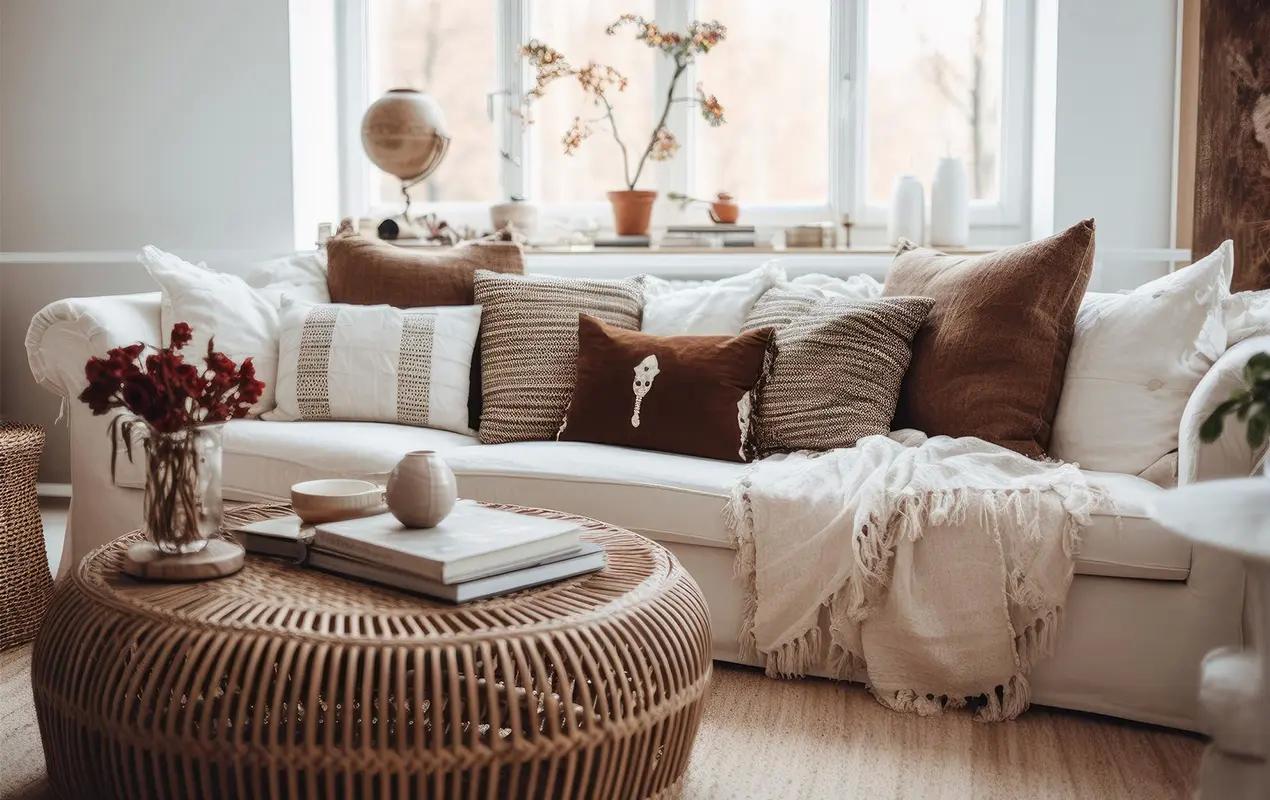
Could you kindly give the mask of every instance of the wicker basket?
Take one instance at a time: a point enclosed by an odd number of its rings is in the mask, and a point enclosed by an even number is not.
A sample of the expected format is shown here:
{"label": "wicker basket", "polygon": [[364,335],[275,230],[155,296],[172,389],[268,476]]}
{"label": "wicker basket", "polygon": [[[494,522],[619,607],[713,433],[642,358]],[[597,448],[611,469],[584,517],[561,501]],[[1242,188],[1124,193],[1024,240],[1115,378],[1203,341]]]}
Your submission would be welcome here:
{"label": "wicker basket", "polygon": [[37,426],[0,422],[0,650],[32,640],[46,612],[53,588],[44,541],[36,487],[39,464],[45,440],[44,430]]}
{"label": "wicker basket", "polygon": [[[119,573],[123,553],[141,534],[131,534],[93,552],[60,584],[33,653],[32,684],[51,783],[62,797],[195,798],[637,798],[673,795],[684,774],[711,673],[708,613],[698,586],[667,550],[641,536],[581,518],[588,539],[604,545],[609,562],[601,572],[457,607],[252,555],[236,575],[198,584],[140,584]],[[246,507],[227,513],[230,522],[285,513],[286,506]],[[559,513],[517,508],[524,513],[565,518]]]}

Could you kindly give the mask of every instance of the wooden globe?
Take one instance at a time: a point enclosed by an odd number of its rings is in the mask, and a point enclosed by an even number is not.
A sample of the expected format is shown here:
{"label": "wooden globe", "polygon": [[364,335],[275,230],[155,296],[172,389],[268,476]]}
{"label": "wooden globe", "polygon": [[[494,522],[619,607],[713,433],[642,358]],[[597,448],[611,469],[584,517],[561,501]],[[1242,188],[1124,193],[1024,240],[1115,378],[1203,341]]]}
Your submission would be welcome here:
{"label": "wooden globe", "polygon": [[438,103],[430,96],[413,89],[392,89],[370,106],[363,117],[361,131],[363,147],[370,160],[380,169],[404,181],[416,181],[427,177],[438,167],[444,157],[450,142],[443,113]]}

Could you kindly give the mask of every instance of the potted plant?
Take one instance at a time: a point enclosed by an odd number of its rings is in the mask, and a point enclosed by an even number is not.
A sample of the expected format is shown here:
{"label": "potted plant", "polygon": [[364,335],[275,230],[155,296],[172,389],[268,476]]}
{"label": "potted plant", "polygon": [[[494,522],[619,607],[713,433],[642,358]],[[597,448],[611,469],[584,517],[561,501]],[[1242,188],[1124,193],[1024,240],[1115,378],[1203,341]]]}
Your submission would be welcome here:
{"label": "potted plant", "polygon": [[1259,353],[1252,356],[1244,367],[1243,376],[1245,387],[1217,406],[1200,426],[1200,439],[1207,443],[1215,442],[1223,432],[1225,418],[1233,414],[1238,419],[1246,423],[1245,436],[1247,442],[1254,451],[1262,447],[1270,436],[1270,353]]}
{"label": "potted plant", "polygon": [[535,84],[526,94],[523,118],[527,123],[532,121],[530,110],[532,103],[543,96],[551,83],[564,76],[576,79],[585,97],[601,113],[593,117],[577,116],[562,138],[563,151],[570,156],[595,132],[595,126],[607,126],[620,152],[626,189],[607,193],[613,208],[616,233],[620,235],[647,234],[656,192],[636,188],[648,161],[663,161],[672,158],[680,146],[666,124],[671,106],[676,103],[689,103],[697,106],[708,125],[718,126],[724,123],[724,109],[716,97],[707,94],[699,84],[693,97],[676,97],[679,85],[687,68],[699,54],[706,54],[726,37],[726,28],[716,21],[705,22],[693,21],[685,32],[664,31],[653,22],[633,14],[625,14],[605,29],[610,37],[626,26],[636,27],[636,39],[659,51],[673,62],[673,72],[661,112],[632,169],[632,155],[618,130],[610,92],[623,92],[629,80],[612,67],[592,62],[579,66],[572,65],[563,54],[539,40],[532,40],[521,48],[521,54],[535,69]]}
{"label": "potted plant", "polygon": [[257,379],[251,358],[239,365],[215,349],[210,338],[202,366],[187,363],[181,351],[192,339],[193,331],[186,322],[173,325],[168,345],[145,355],[146,345],[138,343],[109,350],[105,357],[91,357],[84,368],[88,385],[78,397],[98,416],[122,407],[126,412],[111,420],[112,457],[111,470],[113,479],[120,435],[131,460],[134,428],[141,433],[147,458],[143,515],[146,535],[160,551],[170,554],[199,552],[220,529],[223,513],[221,490],[221,430],[226,420],[244,417],[262,395],[265,384]]}

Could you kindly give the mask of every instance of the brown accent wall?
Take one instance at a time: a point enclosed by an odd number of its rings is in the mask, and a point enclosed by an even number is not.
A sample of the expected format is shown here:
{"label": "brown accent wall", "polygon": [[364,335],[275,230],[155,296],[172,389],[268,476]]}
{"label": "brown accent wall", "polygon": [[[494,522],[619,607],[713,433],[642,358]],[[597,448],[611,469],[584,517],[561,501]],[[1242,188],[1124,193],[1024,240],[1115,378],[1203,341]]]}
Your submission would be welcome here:
{"label": "brown accent wall", "polygon": [[1234,290],[1270,288],[1270,13],[1264,0],[1204,0],[1200,14],[1199,81],[1193,244],[1196,253],[1207,253],[1228,237],[1235,241],[1236,258]]}

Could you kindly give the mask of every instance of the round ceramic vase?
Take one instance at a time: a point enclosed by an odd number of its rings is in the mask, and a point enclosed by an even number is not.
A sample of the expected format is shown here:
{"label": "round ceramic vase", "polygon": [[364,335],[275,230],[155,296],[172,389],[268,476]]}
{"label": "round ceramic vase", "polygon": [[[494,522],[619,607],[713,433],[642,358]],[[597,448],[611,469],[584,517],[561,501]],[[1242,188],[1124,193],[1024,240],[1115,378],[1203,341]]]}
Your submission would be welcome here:
{"label": "round ceramic vase", "polygon": [[396,466],[389,477],[386,490],[387,502],[390,512],[405,526],[411,528],[431,528],[439,524],[452,510],[457,497],[455,477],[452,470],[434,451],[421,450],[407,453]]}

